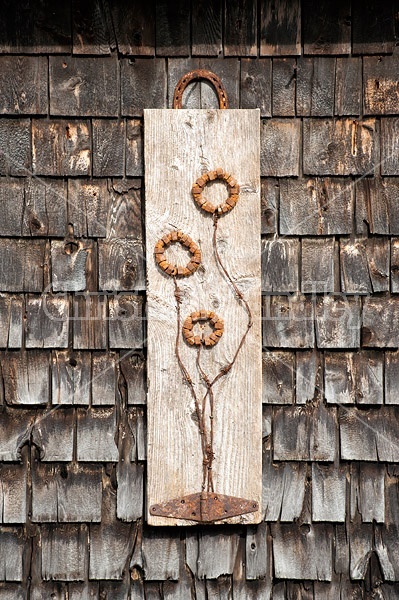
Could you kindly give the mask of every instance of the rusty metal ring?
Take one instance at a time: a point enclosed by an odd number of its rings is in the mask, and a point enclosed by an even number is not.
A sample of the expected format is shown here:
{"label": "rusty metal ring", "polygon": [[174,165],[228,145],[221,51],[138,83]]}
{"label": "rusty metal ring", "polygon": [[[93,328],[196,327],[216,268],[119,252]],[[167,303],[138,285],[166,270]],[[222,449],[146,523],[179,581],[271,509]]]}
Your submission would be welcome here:
{"label": "rusty metal ring", "polygon": [[[190,346],[199,346],[204,345],[207,347],[212,347],[217,343],[223,334],[224,330],[224,321],[212,311],[201,310],[193,312],[187,317],[183,323],[182,333],[185,340]],[[204,335],[201,336],[194,333],[194,325],[198,322],[209,322],[213,329],[212,333],[206,336]]]}
{"label": "rusty metal ring", "polygon": [[[220,168],[215,169],[217,170],[210,171],[202,175],[192,186],[192,194],[195,201],[201,209],[210,214],[224,214],[233,209],[237,202],[239,197],[239,186],[236,180],[230,175]],[[203,198],[202,193],[207,183],[218,179],[224,181],[227,185],[229,194],[227,199],[221,204],[216,206],[204,198]]]}
{"label": "rusty metal ring", "polygon": [[177,84],[174,92],[173,105],[174,109],[182,109],[182,102],[183,94],[188,84],[193,81],[204,79],[210,81],[213,85],[216,91],[219,102],[219,109],[228,109],[228,104],[227,93],[219,77],[212,72],[204,69],[197,69],[187,73],[181,78]]}
{"label": "rusty metal ring", "polygon": [[[167,274],[171,276],[189,276],[196,271],[201,262],[201,251],[195,242],[186,234],[181,231],[173,231],[172,233],[166,234],[155,243],[154,254],[156,262],[161,269]],[[173,265],[166,260],[165,250],[170,244],[177,242],[187,248],[191,255],[190,261],[188,262],[186,266]]]}

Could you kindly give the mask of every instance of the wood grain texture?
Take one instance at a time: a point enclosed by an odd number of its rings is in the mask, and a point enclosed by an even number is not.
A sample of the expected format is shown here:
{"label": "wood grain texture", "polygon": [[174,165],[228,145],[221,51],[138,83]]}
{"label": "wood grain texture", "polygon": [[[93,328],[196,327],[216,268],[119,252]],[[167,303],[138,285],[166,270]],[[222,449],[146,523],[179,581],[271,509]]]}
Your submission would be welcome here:
{"label": "wood grain texture", "polygon": [[72,22],[73,54],[109,55],[112,49],[116,47],[108,3],[100,0],[72,0]]}
{"label": "wood grain texture", "polygon": [[138,0],[122,0],[115,3],[111,3],[112,17],[118,52],[124,55],[153,56],[155,52],[155,22],[154,15],[155,5],[154,0],[146,2]]}
{"label": "wood grain texture", "polygon": [[298,55],[301,55],[301,4],[300,0],[277,0],[274,2],[261,3],[260,26],[260,56]]}
{"label": "wood grain texture", "polygon": [[353,0],[352,4],[353,26],[353,52],[356,54],[383,54],[390,53],[394,50],[396,37],[395,36],[395,20],[393,17],[396,5],[393,0],[382,3],[377,0],[369,0],[366,5],[360,0]]}
{"label": "wood grain texture", "polygon": [[362,107],[362,95],[361,91],[362,69],[362,63],[360,57],[337,57],[336,61],[335,94],[335,109],[334,114],[339,116],[352,115],[359,115]]}
{"label": "wood grain texture", "polygon": [[[341,286],[342,291],[349,293],[363,293],[389,291],[390,275],[390,262],[389,243],[387,239],[373,237],[371,238],[347,240],[342,238],[340,242]],[[391,288],[395,292],[394,285],[395,265],[394,242],[392,240],[391,261],[391,277],[392,279]]]}
{"label": "wood grain texture", "polygon": [[144,108],[166,108],[167,77],[166,66],[166,59],[157,58],[150,60],[143,58],[136,58],[135,60],[127,59],[120,60],[121,76],[121,112],[123,116],[136,117],[142,117]]}
{"label": "wood grain texture", "polygon": [[305,58],[298,59],[297,76],[297,84],[296,107],[298,116],[332,116],[334,109],[334,94],[336,63],[336,59],[332,57],[315,57],[309,58]]}
{"label": "wood grain texture", "polygon": [[20,56],[10,57],[0,56],[0,114],[47,114],[48,106],[48,95],[47,91],[48,81],[48,70],[46,57],[28,57]]}
{"label": "wood grain texture", "polygon": [[225,56],[257,56],[257,3],[253,0],[242,0],[239,2],[225,2],[225,15],[224,48]]}
{"label": "wood grain texture", "polygon": [[399,126],[399,118],[381,118],[381,175],[399,175],[399,169],[398,152],[399,146],[398,138]]}
{"label": "wood grain texture", "polygon": [[[158,0],[156,3],[155,16],[155,26],[156,52],[157,56],[188,56],[190,51],[190,5],[184,0],[176,0],[172,3],[167,0]],[[154,13],[149,19],[154,20]]]}
{"label": "wood grain texture", "polygon": [[2,118],[0,121],[0,175],[22,176],[26,176],[30,173],[31,165],[31,152],[30,147],[31,143],[30,124],[28,119],[12,119]]}
{"label": "wood grain texture", "polygon": [[297,119],[263,119],[261,123],[261,175],[273,177],[299,176],[300,123]]}
{"label": "wood grain texture", "polygon": [[[214,474],[216,489],[222,493],[260,500],[260,459],[261,356],[260,351],[260,251],[259,247],[260,197],[259,165],[258,111],[150,111],[145,111],[146,137],[145,143],[146,167],[148,298],[149,468],[148,505],[201,490],[202,459],[197,426],[191,415],[194,408],[189,391],[184,385],[176,395],[176,380],[181,378],[174,354],[176,309],[172,280],[159,273],[153,257],[153,248],[158,238],[173,228],[185,230],[196,242],[200,241],[203,255],[203,268],[180,284],[183,291],[181,310],[182,318],[197,308],[212,308],[225,319],[226,327],[224,338],[204,359],[205,369],[213,378],[232,356],[245,330],[245,313],[234,299],[230,286],[220,274],[216,266],[211,243],[213,228],[212,219],[198,211],[191,196],[191,187],[200,174],[221,165],[236,177],[241,187],[240,199],[234,210],[220,220],[218,245],[228,268],[250,302],[254,324],[236,364],[228,376],[218,383],[215,391],[218,404],[215,416],[215,461]],[[182,356],[196,382],[195,352],[180,342]],[[237,386],[242,370],[254,391],[252,396],[238,392]],[[244,422],[228,398],[239,396],[242,400],[247,417]],[[218,184],[211,193],[216,195],[214,201],[220,202],[227,192]],[[175,520],[150,517],[151,524],[173,525]],[[256,513],[232,520],[253,522],[260,516]],[[234,153],[230,142],[233,129],[236,142]],[[254,240],[250,245],[240,243],[242,238]],[[242,439],[242,445],[232,441]],[[171,424],[166,428],[165,419]]]}
{"label": "wood grain texture", "polygon": [[350,477],[350,514],[351,520],[356,521],[360,515],[362,522],[371,523],[374,521],[378,523],[385,521],[385,479],[387,476],[387,484],[396,485],[395,477],[389,477],[386,473],[386,469],[385,465],[378,465],[367,463],[352,463]]}
{"label": "wood grain texture", "polygon": [[300,247],[298,239],[277,239],[275,240],[264,240],[262,243],[262,292],[294,292],[299,290],[299,277],[298,268]]}
{"label": "wood grain texture", "polygon": [[332,4],[327,0],[303,0],[302,5],[304,54],[349,54],[351,51],[351,8],[345,0],[339,0]]}
{"label": "wood grain texture", "polygon": [[328,403],[345,404],[383,404],[383,372],[384,364],[383,357],[379,352],[365,351],[355,353],[342,353],[338,352],[325,354],[325,395]]}
{"label": "wood grain texture", "polygon": [[199,0],[192,3],[192,39],[191,50],[192,56],[219,56],[222,52],[222,8],[223,4],[222,0]]}
{"label": "wood grain texture", "polygon": [[318,238],[303,238],[301,246],[302,252],[301,259],[301,291],[304,293],[328,293],[334,291],[335,281],[335,244],[334,239]]}
{"label": "wood grain texture", "polygon": [[295,107],[297,74],[297,66],[296,59],[292,58],[273,58],[273,65],[272,98],[272,115],[281,117],[295,116],[296,111]]}
{"label": "wood grain texture", "polygon": [[62,581],[84,580],[87,576],[88,564],[88,529],[87,525],[55,525],[42,527],[42,576],[44,580],[56,579]]}
{"label": "wood grain texture", "polygon": [[396,296],[377,298],[369,297],[364,300],[362,332],[362,343],[364,347],[389,348],[395,348],[399,346],[399,333],[398,329],[399,317],[399,298]]}
{"label": "wood grain texture", "polygon": [[93,135],[93,175],[96,177],[115,177],[124,175],[124,152],[125,130],[125,124],[123,120],[115,120],[95,119],[92,121]]}
{"label": "wood grain texture", "polygon": [[261,117],[271,117],[271,112],[272,64],[270,59],[263,58],[259,59],[249,58],[242,58],[241,63],[240,108],[259,108]]}

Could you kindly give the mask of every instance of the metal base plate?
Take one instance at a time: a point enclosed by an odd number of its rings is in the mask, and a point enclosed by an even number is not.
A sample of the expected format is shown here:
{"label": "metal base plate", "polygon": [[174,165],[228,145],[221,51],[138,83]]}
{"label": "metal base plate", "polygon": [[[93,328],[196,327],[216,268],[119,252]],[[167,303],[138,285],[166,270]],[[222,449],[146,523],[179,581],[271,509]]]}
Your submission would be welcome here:
{"label": "metal base plate", "polygon": [[155,516],[197,521],[203,523],[210,523],[245,514],[255,512],[260,508],[256,501],[224,495],[212,492],[201,492],[174,499],[161,503],[152,505],[150,508],[151,515]]}

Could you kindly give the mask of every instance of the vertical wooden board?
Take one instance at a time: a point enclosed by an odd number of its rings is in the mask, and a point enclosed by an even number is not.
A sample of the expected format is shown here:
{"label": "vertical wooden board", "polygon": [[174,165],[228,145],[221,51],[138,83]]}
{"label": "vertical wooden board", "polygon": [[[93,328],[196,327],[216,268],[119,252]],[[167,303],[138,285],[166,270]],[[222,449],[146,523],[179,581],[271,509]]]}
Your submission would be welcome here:
{"label": "vertical wooden board", "polygon": [[[250,305],[254,323],[232,370],[215,385],[216,408],[214,418],[214,479],[216,492],[261,502],[261,382],[262,378],[260,324],[260,192],[259,169],[259,110],[228,111],[200,110],[169,111],[145,110],[145,136],[148,298],[148,506],[200,491],[202,482],[202,454],[194,404],[188,386],[184,385],[175,354],[177,323],[173,280],[157,268],[153,254],[154,245],[161,236],[175,229],[185,231],[202,249],[202,266],[191,277],[178,280],[181,291],[181,319],[198,309],[213,310],[225,321],[225,332],[219,344],[202,352],[201,360],[211,379],[231,360],[246,329],[246,312],[235,298],[231,286],[218,269],[212,245],[213,218],[197,208],[191,194],[192,185],[201,174],[219,167],[232,174],[240,184],[240,198],[235,208],[219,220],[217,246],[229,271]],[[187,346],[179,334],[179,348],[182,359],[194,381],[197,390],[204,390],[197,375],[195,350]],[[225,185],[217,184],[205,189],[209,199],[217,204],[226,198]],[[188,525],[191,521],[150,516],[148,520],[151,525]],[[227,522],[259,522],[261,511],[233,518]]]}
{"label": "vertical wooden board", "polygon": [[260,56],[277,55],[301,55],[301,4],[300,0],[277,0],[274,2],[261,2],[260,27]]}

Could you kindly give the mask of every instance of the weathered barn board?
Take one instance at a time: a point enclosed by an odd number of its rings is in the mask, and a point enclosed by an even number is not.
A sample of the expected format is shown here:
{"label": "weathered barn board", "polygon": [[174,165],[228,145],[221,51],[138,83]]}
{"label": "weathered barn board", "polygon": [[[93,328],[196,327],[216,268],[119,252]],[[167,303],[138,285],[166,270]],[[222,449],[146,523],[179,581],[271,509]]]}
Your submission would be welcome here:
{"label": "weathered barn board", "polygon": [[260,24],[260,55],[266,56],[271,55],[299,55],[301,52],[301,4],[300,0],[277,0],[273,3],[261,3]]}
{"label": "weathered barn board", "polygon": [[84,523],[83,525],[55,525],[42,527],[42,576],[44,580],[49,580],[53,579],[64,581],[84,580],[87,576],[88,564],[88,527]]}
{"label": "weathered barn board", "polygon": [[275,233],[276,229],[277,211],[279,203],[279,184],[277,179],[271,178],[262,178],[261,183],[261,234]]}
{"label": "weathered barn board", "polygon": [[121,59],[121,112],[123,116],[134,117],[142,117],[144,108],[162,108],[166,105],[167,81],[166,65],[164,59],[156,58],[150,61],[143,59],[137,58],[133,60],[129,59]]}
{"label": "weathered barn board", "polygon": [[35,175],[66,176],[86,176],[90,174],[91,164],[91,145],[88,121],[64,120],[43,120],[33,119],[32,124],[32,168]]}
{"label": "weathered barn board", "polygon": [[90,54],[107,55],[111,53],[111,49],[115,49],[115,42],[113,28],[108,5],[100,0],[72,0],[72,33],[73,45],[72,50],[73,54],[81,55]]}
{"label": "weathered barn board", "polygon": [[263,119],[261,123],[261,176],[279,177],[298,176],[299,172],[300,129],[298,120],[290,119]]}
{"label": "weathered barn board", "polygon": [[[198,0],[192,6],[192,20],[195,25],[192,30],[191,51],[193,56],[217,56],[221,54],[222,50],[222,6],[223,4],[221,0]],[[147,107],[151,109],[156,107]]]}
{"label": "weathered barn board", "polygon": [[240,108],[251,108],[255,106],[259,108],[261,117],[270,117],[271,115],[272,63],[270,59],[262,58],[258,59],[250,58],[241,59],[241,82]]}
{"label": "weathered barn board", "polygon": [[273,58],[273,65],[272,92],[272,114],[275,116],[280,116],[284,117],[295,116],[296,81],[297,66],[296,59],[290,58]]}
{"label": "weathered barn board", "polygon": [[[197,424],[190,413],[195,409],[187,386],[176,388],[176,379],[181,382],[181,374],[174,354],[176,333],[176,303],[172,279],[165,277],[155,264],[153,250],[156,241],[174,228],[180,229],[201,245],[203,267],[181,283],[181,314],[183,319],[194,310],[212,308],[226,322],[226,330],[220,343],[209,351],[205,349],[201,358],[209,377],[215,377],[226,363],[231,361],[245,331],[246,316],[242,306],[233,299],[231,286],[218,270],[212,245],[213,223],[210,217],[199,212],[191,196],[192,185],[202,173],[220,166],[237,178],[241,189],[237,206],[220,220],[217,247],[242,292],[248,299],[253,317],[251,330],[232,370],[215,388],[214,446],[216,457],[214,464],[215,490],[220,493],[260,501],[260,460],[261,353],[260,348],[260,250],[258,244],[260,212],[259,139],[256,134],[259,111],[145,111],[146,202],[147,228],[148,302],[149,464],[148,505],[201,491],[202,458]],[[179,341],[180,351],[183,361],[197,385],[195,352]],[[225,199],[226,187],[218,185],[210,192],[217,203]],[[149,523],[169,525],[188,522],[150,516]],[[242,371],[246,374],[245,390],[251,380],[252,395],[245,394],[240,379]],[[253,522],[259,518],[258,512],[231,520]],[[235,138],[241,140],[233,153],[230,142],[233,129]],[[237,397],[241,401],[236,405],[231,404],[229,397]],[[245,420],[240,417],[242,410],[246,416]],[[249,246],[244,240],[253,240]]]}
{"label": "weathered barn board", "polygon": [[96,177],[119,176],[123,176],[125,172],[124,157],[125,123],[123,120],[105,119],[93,119],[92,123],[93,131],[93,175]]}
{"label": "weathered barn board", "polygon": [[315,343],[314,334],[314,306],[310,298],[297,294],[283,296],[267,296],[263,298],[263,320],[264,324],[263,333],[263,344],[265,347],[282,348],[313,348]]}
{"label": "weathered barn board", "polygon": [[262,292],[296,292],[299,288],[299,254],[300,248],[298,239],[278,239],[276,240],[264,240],[262,244]]}
{"label": "weathered barn board", "polygon": [[[190,40],[189,26],[190,18],[190,12],[188,4],[183,0],[177,0],[171,3],[166,0],[158,0],[156,4],[155,19],[155,34],[156,54],[159,56],[189,56]],[[154,14],[148,15],[149,21],[154,21]]]}
{"label": "weathered barn board", "polygon": [[304,293],[329,293],[334,291],[335,287],[335,270],[336,266],[335,255],[335,244],[334,239],[316,238],[303,238],[301,246],[301,291]]}
{"label": "weathered barn board", "polygon": [[359,0],[352,0],[352,9],[353,25],[352,29],[353,41],[353,52],[356,54],[382,54],[391,53],[395,46],[395,20],[393,16],[395,9],[395,4],[392,0],[382,3],[378,0],[368,0],[367,4]]}
{"label": "weathered barn board", "polygon": [[347,404],[383,404],[384,380],[384,363],[383,356],[379,353],[365,350],[357,353],[345,353],[337,352],[325,354],[325,396],[328,403]]}
{"label": "weathered barn board", "polygon": [[303,0],[302,5],[304,54],[349,54],[351,50],[351,10],[349,5],[343,1],[332,3],[327,0]]}
{"label": "weathered barn board", "polygon": [[225,3],[224,36],[224,51],[226,56],[257,56],[257,39],[256,35],[257,11],[257,3],[252,0],[243,0],[239,3]]}
{"label": "weathered barn board", "polygon": [[360,114],[362,105],[361,80],[362,82],[362,62],[360,57],[338,57],[336,60],[335,98],[335,105],[334,114],[339,116],[350,115],[356,116]]}
{"label": "weathered barn board", "polygon": [[18,57],[10,57],[0,56],[0,113],[9,115],[14,114],[47,114],[48,106],[48,95],[47,91],[48,81],[47,59],[43,56],[37,57],[22,56]]}
{"label": "weathered barn board", "polygon": [[[362,462],[360,463],[352,463],[351,467],[350,488],[350,517],[354,522],[360,516],[363,522],[373,523],[373,521],[381,523],[385,522],[385,483],[386,469],[384,465],[376,465]],[[392,478],[391,482],[388,478],[389,483],[396,484],[396,478]]]}
{"label": "weathered barn board", "polygon": [[297,74],[297,83],[296,106],[297,114],[301,116],[332,116],[334,112],[334,99],[335,83],[336,59],[332,57],[309,57],[298,59]]}

